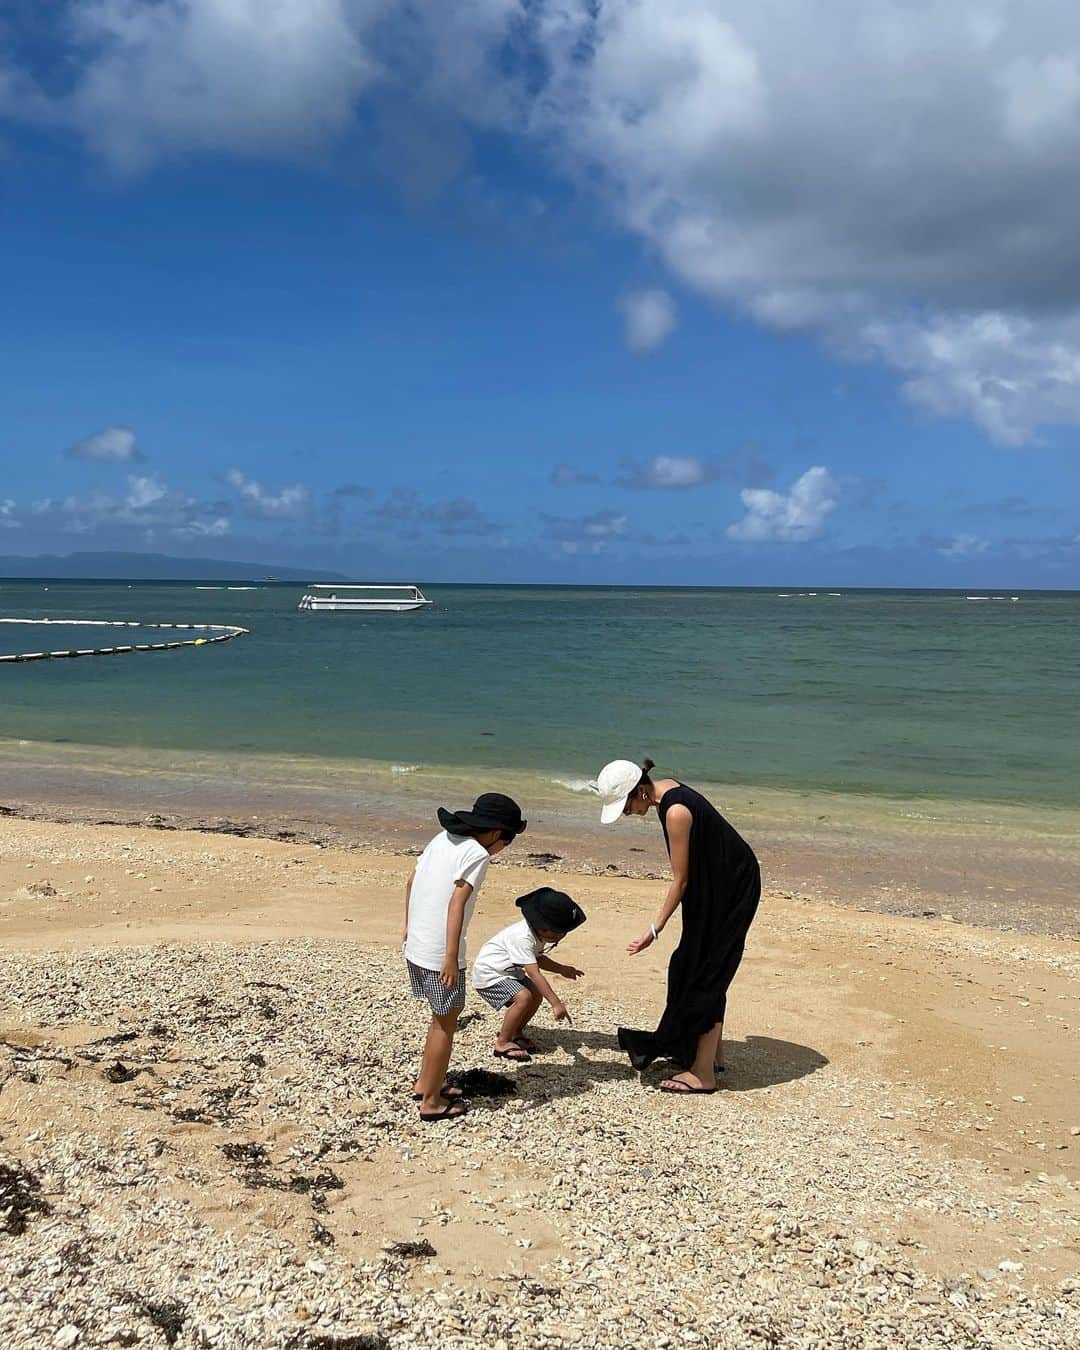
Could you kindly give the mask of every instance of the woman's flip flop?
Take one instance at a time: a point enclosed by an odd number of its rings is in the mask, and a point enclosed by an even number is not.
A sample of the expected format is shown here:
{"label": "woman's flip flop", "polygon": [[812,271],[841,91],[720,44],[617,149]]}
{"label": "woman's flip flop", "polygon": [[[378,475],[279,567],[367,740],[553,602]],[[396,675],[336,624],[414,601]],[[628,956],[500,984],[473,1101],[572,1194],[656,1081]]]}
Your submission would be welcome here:
{"label": "woman's flip flop", "polygon": [[717,1088],[695,1087],[680,1080],[664,1080],[671,1083],[679,1083],[681,1086],[665,1086],[661,1082],[659,1091],[672,1095],[711,1095],[717,1092]]}
{"label": "woman's flip flop", "polygon": [[433,1123],[462,1118],[467,1115],[467,1109],[463,1106],[459,1109],[454,1109],[459,1105],[451,1101],[442,1111],[431,1113],[419,1112],[419,1120],[424,1123]]}
{"label": "woman's flip flop", "polygon": [[494,1049],[493,1054],[495,1057],[508,1059],[514,1062],[531,1062],[532,1056],[519,1046],[516,1045],[512,1048],[504,1050]]}

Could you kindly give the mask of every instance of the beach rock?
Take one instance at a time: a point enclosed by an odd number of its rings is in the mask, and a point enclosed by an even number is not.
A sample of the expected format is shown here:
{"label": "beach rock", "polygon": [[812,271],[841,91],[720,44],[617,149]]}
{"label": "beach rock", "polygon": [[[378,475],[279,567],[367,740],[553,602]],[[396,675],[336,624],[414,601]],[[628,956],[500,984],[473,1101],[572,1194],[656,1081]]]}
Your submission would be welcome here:
{"label": "beach rock", "polygon": [[27,886],[16,892],[15,899],[33,899],[54,897],[59,893],[49,880],[29,882]]}

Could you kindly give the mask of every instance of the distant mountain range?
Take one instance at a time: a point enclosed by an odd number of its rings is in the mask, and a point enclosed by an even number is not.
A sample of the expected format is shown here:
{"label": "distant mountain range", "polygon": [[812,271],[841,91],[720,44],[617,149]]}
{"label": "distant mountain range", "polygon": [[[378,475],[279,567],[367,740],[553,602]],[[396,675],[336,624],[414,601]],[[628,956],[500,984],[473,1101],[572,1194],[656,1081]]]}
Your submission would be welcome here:
{"label": "distant mountain range", "polygon": [[346,581],[344,574],[314,568],[303,570],[271,564],[200,558],[182,558],[154,553],[118,552],[77,552],[66,555],[0,556],[0,578],[55,578],[139,581],[145,580],[180,581],[276,580],[305,582],[316,578],[323,581]]}

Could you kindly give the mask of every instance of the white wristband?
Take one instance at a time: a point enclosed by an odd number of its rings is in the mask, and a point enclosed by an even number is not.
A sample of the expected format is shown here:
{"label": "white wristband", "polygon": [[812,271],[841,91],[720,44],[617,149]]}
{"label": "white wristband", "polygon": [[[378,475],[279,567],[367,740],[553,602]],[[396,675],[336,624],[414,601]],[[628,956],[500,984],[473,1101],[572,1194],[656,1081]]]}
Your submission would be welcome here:
{"label": "white wristband", "polygon": [[650,925],[650,929],[652,937],[654,941],[658,940],[659,935],[655,925]]}

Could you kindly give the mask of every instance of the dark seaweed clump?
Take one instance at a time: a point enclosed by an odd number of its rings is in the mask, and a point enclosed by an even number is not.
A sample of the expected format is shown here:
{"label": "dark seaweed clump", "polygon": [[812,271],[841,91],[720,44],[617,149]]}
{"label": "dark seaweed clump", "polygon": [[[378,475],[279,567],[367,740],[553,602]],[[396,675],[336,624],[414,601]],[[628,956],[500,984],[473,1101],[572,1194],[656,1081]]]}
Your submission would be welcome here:
{"label": "dark seaweed clump", "polygon": [[187,1319],[186,1307],[177,1300],[169,1300],[154,1302],[130,1295],[131,1304],[161,1332],[167,1344],[171,1346],[176,1343]]}
{"label": "dark seaweed clump", "polygon": [[436,1256],[437,1252],[433,1245],[426,1238],[418,1241],[405,1241],[388,1244],[385,1249],[388,1255],[409,1259],[417,1259]]}
{"label": "dark seaweed clump", "polygon": [[110,1083],[119,1084],[130,1082],[138,1076],[139,1071],[124,1064],[121,1060],[117,1059],[105,1069],[104,1076]]}
{"label": "dark seaweed clump", "polygon": [[40,1179],[18,1161],[0,1163],[0,1232],[15,1236],[25,1233],[31,1216],[49,1213],[50,1207],[40,1195]]}
{"label": "dark seaweed clump", "polygon": [[290,1345],[290,1350],[389,1350],[390,1342],[384,1337],[378,1334],[362,1333],[341,1335],[317,1335],[295,1340]]}
{"label": "dark seaweed clump", "polygon": [[221,1146],[221,1150],[226,1158],[230,1161],[250,1167],[262,1167],[268,1164],[269,1156],[266,1147],[253,1141],[244,1143],[227,1143]]}
{"label": "dark seaweed clump", "polygon": [[244,1185],[250,1189],[268,1189],[310,1196],[313,1208],[318,1212],[326,1212],[326,1192],[344,1188],[344,1182],[338,1175],[328,1168],[312,1176],[296,1174],[286,1179],[279,1178],[261,1169],[253,1167],[243,1175]]}

